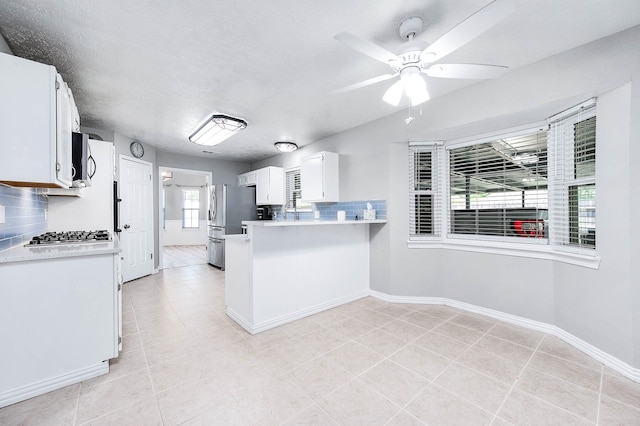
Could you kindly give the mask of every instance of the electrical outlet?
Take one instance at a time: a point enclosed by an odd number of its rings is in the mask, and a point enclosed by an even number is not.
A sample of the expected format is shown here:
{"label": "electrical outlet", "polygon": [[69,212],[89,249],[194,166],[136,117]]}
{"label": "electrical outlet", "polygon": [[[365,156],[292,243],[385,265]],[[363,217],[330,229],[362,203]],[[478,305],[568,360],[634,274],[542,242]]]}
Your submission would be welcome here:
{"label": "electrical outlet", "polygon": [[6,220],[5,217],[5,206],[1,205],[0,206],[0,224],[4,224]]}

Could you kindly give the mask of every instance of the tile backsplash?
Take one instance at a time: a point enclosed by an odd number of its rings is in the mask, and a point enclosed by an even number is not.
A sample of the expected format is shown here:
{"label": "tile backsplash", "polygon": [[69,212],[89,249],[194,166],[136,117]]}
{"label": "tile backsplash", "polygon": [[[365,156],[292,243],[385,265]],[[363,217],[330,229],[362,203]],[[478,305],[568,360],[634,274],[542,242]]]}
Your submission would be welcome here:
{"label": "tile backsplash", "polygon": [[0,185],[0,205],[5,207],[5,223],[0,224],[0,251],[17,245],[24,244],[34,236],[47,231],[47,222],[45,216],[45,211],[48,207],[48,200],[46,196],[39,194],[37,189],[29,188],[16,188]]}
{"label": "tile backsplash", "polygon": [[[386,219],[387,213],[386,200],[365,200],[363,201],[335,202],[336,203],[315,203],[313,209],[320,212],[320,220],[337,220],[337,211],[345,211],[346,220],[356,220],[356,215],[358,220],[363,220],[363,211],[367,209],[367,203],[372,204],[372,209],[376,211],[376,219]],[[299,212],[299,220],[313,220],[313,212]],[[283,216],[280,212],[277,219],[282,220]],[[287,215],[292,217],[292,212]]]}

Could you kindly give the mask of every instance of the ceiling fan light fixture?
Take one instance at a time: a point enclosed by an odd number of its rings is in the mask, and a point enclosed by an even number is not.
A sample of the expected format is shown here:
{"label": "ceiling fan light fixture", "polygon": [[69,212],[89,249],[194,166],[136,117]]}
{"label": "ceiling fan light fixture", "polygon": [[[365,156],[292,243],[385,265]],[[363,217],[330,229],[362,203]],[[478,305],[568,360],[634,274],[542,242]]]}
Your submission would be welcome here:
{"label": "ceiling fan light fixture", "polygon": [[412,97],[413,95],[426,90],[426,83],[420,72],[418,68],[412,66],[406,68],[401,71],[400,75],[401,79],[404,83],[405,91],[408,97]]}
{"label": "ceiling fan light fixture", "polygon": [[297,144],[293,142],[283,141],[279,141],[273,144],[280,152],[292,152],[298,149],[298,148]]}
{"label": "ceiling fan light fixture", "polygon": [[232,136],[237,132],[247,127],[247,122],[241,119],[219,114],[214,114],[197,128],[189,137],[190,141],[197,144],[207,146],[214,146],[222,142]]}
{"label": "ceiling fan light fixture", "polygon": [[393,106],[398,106],[400,102],[404,88],[404,84],[402,80],[397,80],[393,85],[388,88],[383,97],[383,101]]}

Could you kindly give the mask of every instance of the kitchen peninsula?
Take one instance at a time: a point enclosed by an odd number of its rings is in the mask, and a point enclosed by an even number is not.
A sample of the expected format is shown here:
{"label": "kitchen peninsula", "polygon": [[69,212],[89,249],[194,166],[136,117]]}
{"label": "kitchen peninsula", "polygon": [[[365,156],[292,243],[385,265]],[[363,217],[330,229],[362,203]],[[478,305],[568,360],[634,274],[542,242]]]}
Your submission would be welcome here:
{"label": "kitchen peninsula", "polygon": [[247,235],[226,235],[226,248],[225,299],[228,315],[250,333],[254,334],[363,297],[369,294],[369,225],[382,226],[387,220],[351,221],[246,221]]}

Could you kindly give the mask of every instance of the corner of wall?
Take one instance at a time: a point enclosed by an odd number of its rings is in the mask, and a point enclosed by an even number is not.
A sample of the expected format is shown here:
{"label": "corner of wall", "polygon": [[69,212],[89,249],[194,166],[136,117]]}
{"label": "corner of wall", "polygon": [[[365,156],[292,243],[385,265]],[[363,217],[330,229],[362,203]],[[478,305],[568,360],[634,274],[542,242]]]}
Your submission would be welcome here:
{"label": "corner of wall", "polygon": [[3,53],[13,55],[13,53],[10,48],[6,41],[0,33],[0,52]]}

